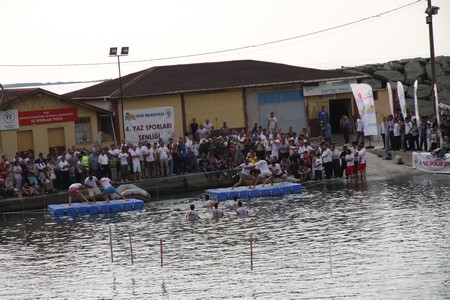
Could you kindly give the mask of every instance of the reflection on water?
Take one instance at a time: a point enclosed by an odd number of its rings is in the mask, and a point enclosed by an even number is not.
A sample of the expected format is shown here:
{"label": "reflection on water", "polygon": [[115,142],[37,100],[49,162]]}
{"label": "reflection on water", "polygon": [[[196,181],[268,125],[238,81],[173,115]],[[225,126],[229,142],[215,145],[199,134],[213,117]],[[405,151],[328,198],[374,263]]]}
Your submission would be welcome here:
{"label": "reflection on water", "polygon": [[[228,299],[233,298],[250,299],[446,299],[450,294],[450,218],[448,177],[424,175],[411,177],[351,184],[334,182],[307,187],[302,195],[291,195],[281,199],[263,199],[245,202],[251,217],[239,220],[227,209],[225,218],[219,221],[211,220],[201,198],[187,198],[149,203],[142,212],[126,212],[109,216],[92,216],[56,219],[42,212],[4,215],[0,231],[0,281],[3,285],[0,294],[1,299],[55,298],[86,299]],[[184,222],[184,214],[191,202],[195,204],[202,218],[198,223]],[[250,236],[253,241],[253,270],[250,270]],[[114,262],[111,262],[109,228],[111,228]],[[160,239],[162,239],[164,266],[160,265]],[[131,260],[131,246],[133,255],[133,266]]]}

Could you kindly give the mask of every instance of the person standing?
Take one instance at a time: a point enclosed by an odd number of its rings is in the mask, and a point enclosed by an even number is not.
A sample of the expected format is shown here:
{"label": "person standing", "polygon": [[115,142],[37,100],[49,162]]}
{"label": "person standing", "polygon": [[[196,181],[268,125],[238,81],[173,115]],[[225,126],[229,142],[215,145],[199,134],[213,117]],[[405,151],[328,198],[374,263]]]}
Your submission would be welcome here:
{"label": "person standing", "polygon": [[267,129],[270,130],[271,133],[274,134],[276,129],[277,129],[278,125],[277,117],[275,115],[273,111],[270,113],[270,117],[268,119],[268,124]]}
{"label": "person standing", "polygon": [[203,122],[203,128],[207,130],[208,131],[208,135],[211,136],[214,131],[214,127],[212,123],[208,120],[210,119],[206,119],[205,122],[204,124]]}
{"label": "person standing", "polygon": [[329,116],[326,110],[325,111],[325,106],[322,106],[321,109],[318,114],[318,118],[319,124],[322,123],[328,122],[329,120]]}
{"label": "person standing", "polygon": [[193,118],[191,123],[190,126],[190,134],[194,137],[198,136],[196,134],[199,126],[197,122],[196,123],[196,118]]}
{"label": "person standing", "polygon": [[347,116],[344,116],[343,127],[342,127],[345,144],[349,144],[349,138],[350,128],[350,124],[349,120]]}
{"label": "person standing", "polygon": [[98,162],[100,169],[100,176],[103,177],[107,176],[107,177],[111,178],[112,174],[111,175],[111,170],[109,164],[109,158],[106,147],[101,150],[101,154],[98,157]]}
{"label": "person standing", "polygon": [[362,142],[364,139],[364,126],[362,121],[360,117],[358,117],[356,122],[356,126],[357,136],[356,142],[357,146],[359,143],[360,137]]}
{"label": "person standing", "polygon": [[129,181],[128,180],[128,175],[129,161],[129,157],[130,157],[126,147],[122,147],[122,153],[121,151],[118,155],[118,158],[120,162],[120,176],[121,182]]}
{"label": "person standing", "polygon": [[419,151],[426,151],[428,150],[427,137],[427,123],[425,115],[420,118],[422,119],[420,123],[420,136]]}
{"label": "person standing", "polygon": [[333,177],[335,178],[342,177],[342,175],[340,171],[341,166],[340,165],[340,151],[335,148],[335,144],[331,144],[331,148],[330,148],[332,155],[332,161]]}
{"label": "person standing", "polygon": [[322,146],[322,152],[321,157],[323,165],[323,167],[325,171],[326,179],[331,179],[332,175],[332,169],[333,171],[332,164],[332,152],[328,147],[327,143],[324,143]]}
{"label": "person standing", "polygon": [[386,146],[386,139],[387,123],[387,118],[385,117],[384,116],[380,125],[380,129],[381,135],[383,142],[383,149],[387,149]]}
{"label": "person standing", "polygon": [[331,145],[332,141],[332,129],[330,123],[327,121],[325,121],[324,132],[325,139],[328,144]]}

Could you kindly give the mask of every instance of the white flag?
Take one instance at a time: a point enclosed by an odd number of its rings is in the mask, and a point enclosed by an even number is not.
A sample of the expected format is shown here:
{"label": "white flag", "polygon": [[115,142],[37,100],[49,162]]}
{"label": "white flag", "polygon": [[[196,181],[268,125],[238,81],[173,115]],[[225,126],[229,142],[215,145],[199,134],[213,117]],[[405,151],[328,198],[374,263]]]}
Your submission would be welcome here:
{"label": "white flag", "polygon": [[420,127],[419,110],[418,105],[417,92],[418,82],[417,79],[414,83],[414,92],[415,110],[416,122],[418,127]]}
{"label": "white flag", "polygon": [[397,83],[397,89],[398,99],[403,117],[405,119],[407,115],[405,99],[404,89],[402,84],[399,80]]}
{"label": "white flag", "polygon": [[434,89],[435,101],[436,117],[438,127],[440,123],[439,111],[438,102],[438,97],[437,88],[436,84],[434,84]]}
{"label": "white flag", "polygon": [[392,89],[390,84],[388,81],[387,86],[389,98],[390,111],[392,116],[394,116],[393,99]]}
{"label": "white flag", "polygon": [[364,128],[364,135],[367,136],[374,135],[378,135],[376,116],[372,89],[370,85],[366,84],[350,84],[353,93],[359,112]]}

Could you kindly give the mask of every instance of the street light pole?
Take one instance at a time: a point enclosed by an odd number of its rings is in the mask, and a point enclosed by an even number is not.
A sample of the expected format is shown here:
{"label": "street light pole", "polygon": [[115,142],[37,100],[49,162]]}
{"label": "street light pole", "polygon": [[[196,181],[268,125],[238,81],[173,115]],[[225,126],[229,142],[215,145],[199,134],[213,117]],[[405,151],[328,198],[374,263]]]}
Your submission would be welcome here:
{"label": "street light pole", "polygon": [[[120,61],[120,57],[123,56],[127,56],[129,52],[129,47],[123,47],[121,48],[121,52],[119,55],[117,51],[118,47],[111,47],[110,50],[109,56],[112,57],[117,56],[119,75],[119,88],[120,96],[121,116],[119,117],[123,117],[123,92],[121,74]],[[125,138],[125,132],[124,123],[123,125],[123,130],[122,135],[123,133],[123,138]]]}
{"label": "street light pole", "polygon": [[[428,5],[425,12],[428,16],[426,18],[426,23],[428,24],[429,28],[429,32],[430,52],[431,76],[431,92],[432,102],[433,100],[434,102],[435,98],[434,86],[436,82],[436,74],[435,61],[434,42],[433,25],[432,21],[433,15],[437,15],[438,13],[439,7],[433,6],[432,5],[431,0],[427,0]],[[434,106],[435,108],[435,114],[437,118],[438,112],[436,106]]]}

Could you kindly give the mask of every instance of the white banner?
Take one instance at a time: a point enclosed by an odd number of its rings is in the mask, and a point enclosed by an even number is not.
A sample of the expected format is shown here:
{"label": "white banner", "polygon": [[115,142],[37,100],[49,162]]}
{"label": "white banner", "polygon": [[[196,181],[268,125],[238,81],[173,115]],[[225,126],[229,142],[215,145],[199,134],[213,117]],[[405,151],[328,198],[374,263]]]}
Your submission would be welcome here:
{"label": "white banner", "polygon": [[390,84],[388,81],[387,86],[389,98],[390,111],[392,116],[394,116],[393,99],[392,89]]}
{"label": "white banner", "polygon": [[436,116],[438,127],[440,123],[439,109],[438,104],[439,104],[438,101],[438,95],[437,88],[436,84],[434,84],[434,88],[435,102],[435,106]]}
{"label": "white banner", "polygon": [[19,122],[18,111],[19,110],[15,109],[14,110],[0,111],[1,115],[0,120],[0,130],[8,130],[19,129]]}
{"label": "white banner", "polygon": [[419,129],[420,125],[420,120],[418,102],[417,95],[418,81],[417,79],[414,83],[414,93],[415,109],[415,113],[417,126]]}
{"label": "white banner", "polygon": [[436,173],[450,173],[450,154],[445,154],[444,158],[437,158],[432,155],[428,152],[412,152],[412,163],[414,168],[427,172]]}
{"label": "white banner", "polygon": [[378,135],[376,116],[376,112],[374,104],[373,94],[371,86],[367,84],[350,84],[356,102],[361,119],[363,123],[364,129],[364,135],[367,136],[374,135]]}
{"label": "white banner", "polygon": [[174,118],[173,107],[160,107],[156,108],[149,108],[134,110],[124,110],[124,118],[125,136],[126,142],[136,144],[139,142],[143,142],[147,141],[152,143],[157,142],[160,138],[165,142],[174,137]]}
{"label": "white banner", "polygon": [[405,99],[404,89],[402,84],[399,80],[397,83],[397,89],[398,99],[403,117],[405,119],[407,115]]}

